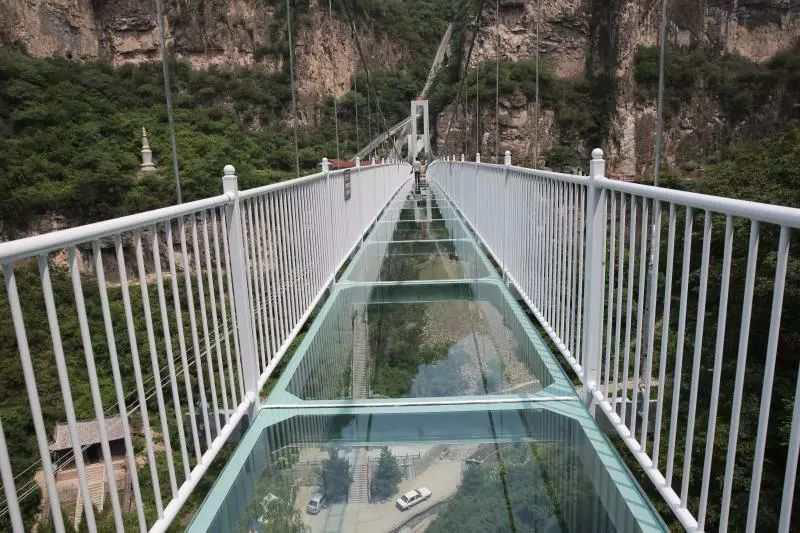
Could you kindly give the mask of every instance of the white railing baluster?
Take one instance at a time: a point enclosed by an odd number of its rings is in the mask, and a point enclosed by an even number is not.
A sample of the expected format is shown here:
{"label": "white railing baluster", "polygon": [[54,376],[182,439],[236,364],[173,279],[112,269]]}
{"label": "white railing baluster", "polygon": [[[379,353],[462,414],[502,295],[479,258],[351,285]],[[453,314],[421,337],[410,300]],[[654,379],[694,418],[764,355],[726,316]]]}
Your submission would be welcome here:
{"label": "white railing baluster", "polygon": [[708,422],[699,508],[697,513],[699,529],[704,529],[705,523],[711,470],[715,440],[716,421],[721,380],[724,344],[727,322],[727,312],[731,267],[731,260],[734,234],[732,218],[729,214],[726,218],[724,241],[723,262],[721,280],[713,373]]}
{"label": "white railing baluster", "polygon": [[659,378],[655,427],[652,454],[653,467],[657,469],[660,457],[660,444],[661,440],[664,392],[666,385],[666,369],[667,365],[671,314],[672,289],[675,243],[676,221],[676,210],[674,204],[669,204],[668,243],[664,291],[664,301],[662,317],[662,326],[659,368]]}
{"label": "white railing baluster", "polygon": [[2,483],[12,529],[12,533],[24,533],[25,530],[19,506],[17,493],[7,448],[5,435],[3,429],[2,422],[0,419],[0,479]]}
{"label": "white railing baluster", "polygon": [[218,223],[218,215],[215,209],[211,214],[212,230],[217,286],[222,327],[222,333],[226,362],[228,371],[227,374],[229,382],[230,391],[231,407],[234,408],[240,403],[236,393],[234,363],[233,365],[231,346],[225,290],[223,275]]}
{"label": "white railing baluster", "polygon": [[685,209],[683,258],[682,269],[678,331],[676,345],[676,358],[673,382],[673,391],[667,461],[665,478],[667,487],[672,487],[672,481],[675,453],[675,444],[678,426],[678,417],[680,405],[680,392],[682,384],[682,367],[685,337],[687,307],[688,303],[688,287],[690,270],[693,217],[693,211],[691,207]]}
{"label": "white railing baluster", "polygon": [[720,531],[727,531],[733,487],[733,470],[736,465],[736,448],[739,437],[739,424],[741,413],[745,373],[747,362],[747,350],[750,337],[750,320],[753,310],[753,293],[756,277],[756,268],[758,261],[758,246],[761,235],[761,227],[758,221],[754,220],[750,222],[750,239],[747,250],[747,268],[744,285],[744,297],[742,301],[742,319],[739,331],[739,346],[736,358],[736,375],[733,386],[733,402],[731,406],[731,416],[730,427],[728,431],[728,451],[725,461],[725,475],[722,487],[722,505],[719,518],[719,525]]}
{"label": "white railing baluster", "polygon": [[637,302],[636,329],[636,336],[634,352],[634,370],[632,386],[633,390],[631,410],[631,421],[629,427],[631,433],[635,439],[639,404],[639,390],[641,375],[641,364],[644,318],[645,289],[647,270],[647,262],[649,222],[649,204],[646,198],[641,198],[641,230],[639,242],[639,278]]}
{"label": "white railing baluster", "polygon": [[169,428],[161,383],[159,359],[156,343],[149,298],[149,292],[144,262],[141,232],[137,232],[134,236],[134,243],[142,302],[153,376],[156,384],[155,391],[163,441],[168,469],[170,487],[174,498],[177,492],[177,482],[175,473]]}
{"label": "white railing baluster", "polygon": [[54,299],[47,255],[39,255],[38,264],[44,300],[59,382],[61,389],[67,423],[75,465],[78,473],[79,497],[83,501],[84,517],[89,531],[97,531],[93,506],[89,489],[80,436],[77,430],[77,423],[63,347],[61,334]]}
{"label": "white railing baluster", "polygon": [[211,396],[211,405],[213,416],[213,427],[215,431],[215,436],[220,433],[220,422],[219,407],[213,365],[213,355],[211,346],[206,307],[206,301],[202,270],[202,262],[198,236],[197,218],[195,214],[191,217],[192,249],[195,271],[195,276],[200,312],[200,318],[203,334],[203,350],[197,354],[196,361],[199,371],[202,367],[201,362],[201,355],[205,355],[206,367],[208,374],[208,386]]}
{"label": "white railing baluster", "polygon": [[244,358],[240,343],[240,334],[238,330],[237,308],[235,302],[236,295],[234,294],[231,256],[228,236],[227,211],[224,209],[220,216],[220,223],[221,227],[223,255],[225,263],[225,278],[227,289],[228,302],[231,315],[231,331],[232,331],[234,354],[233,352],[235,371],[238,378],[238,387],[240,399],[240,403],[248,401],[242,367]]}
{"label": "white railing baluster", "polygon": [[[156,281],[164,344],[169,373],[169,378],[179,440],[179,445],[184,471],[184,480],[189,478],[191,469],[189,463],[183,424],[183,413],[177,383],[174,362],[173,348],[164,286],[159,245],[159,234],[157,228],[153,226],[151,236],[151,248],[156,275]],[[160,378],[157,387],[161,388]]]}
{"label": "white railing baluster", "polygon": [[152,487],[158,516],[163,516],[163,508],[152,434],[149,419],[146,397],[144,391],[139,353],[130,295],[127,277],[127,272],[121,238],[118,234],[115,238],[115,250],[120,281],[129,345],[136,383],[137,397],[142,425],[144,431],[148,462]]}
{"label": "white railing baluster", "polygon": [[681,500],[686,507],[688,503],[688,492],[690,480],[696,409],[699,382],[700,362],[702,354],[702,346],[704,329],[708,279],[711,232],[711,212],[705,211],[701,260],[700,291],[699,291],[695,333],[692,373],[690,388],[689,410],[687,421],[686,437],[683,458],[684,458],[681,489]]}
{"label": "white railing baluster", "polygon": [[773,286],[773,293],[764,376],[762,384],[761,400],[756,439],[746,526],[746,533],[752,533],[756,532],[759,500],[769,419],[773,385],[778,346],[790,244],[790,231],[788,227],[781,225],[777,254],[777,263]]}
{"label": "white railing baluster", "polygon": [[619,193],[619,230],[617,239],[619,243],[619,250],[617,260],[619,272],[617,284],[617,289],[616,304],[615,339],[614,386],[614,392],[612,400],[612,406],[619,416],[617,405],[620,398],[624,401],[624,397],[620,396],[620,360],[622,349],[622,330],[623,316],[622,314],[623,292],[625,277],[625,241],[626,219],[626,202],[624,193]]}
{"label": "white railing baluster", "polygon": [[[217,371],[219,379],[220,393],[222,400],[223,416],[225,423],[229,422],[230,414],[222,353],[221,332],[218,319],[217,306],[212,265],[208,227],[209,224],[207,211],[203,211],[201,214],[203,249],[205,258],[205,265],[208,288],[209,306],[211,310],[212,323],[214,335],[214,348],[217,358]],[[213,360],[213,355],[209,351],[208,357]]]}
{"label": "white railing baluster", "polygon": [[212,440],[211,433],[211,425],[208,410],[205,382],[202,370],[202,362],[200,345],[196,319],[196,310],[192,285],[191,265],[192,259],[188,252],[186,241],[186,230],[182,216],[178,224],[184,281],[192,340],[195,371],[202,412],[203,426],[206,444],[206,449],[210,449]]}
{"label": "white railing baluster", "polygon": [[172,225],[172,221],[168,221],[165,225],[166,233],[166,247],[170,276],[171,289],[176,326],[178,336],[181,365],[184,381],[184,387],[186,398],[196,462],[200,463],[201,451],[196,420],[194,401],[188,362],[183,320],[175,258]]}

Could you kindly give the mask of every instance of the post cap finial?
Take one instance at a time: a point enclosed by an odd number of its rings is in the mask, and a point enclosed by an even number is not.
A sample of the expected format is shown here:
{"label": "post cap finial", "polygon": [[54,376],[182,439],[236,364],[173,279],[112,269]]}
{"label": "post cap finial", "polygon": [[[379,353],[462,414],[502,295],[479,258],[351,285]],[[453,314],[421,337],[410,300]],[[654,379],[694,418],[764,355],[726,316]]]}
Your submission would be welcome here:
{"label": "post cap finial", "polygon": [[595,148],[592,152],[591,154],[593,159],[603,159],[604,154],[602,149],[598,148]]}
{"label": "post cap finial", "polygon": [[225,176],[234,176],[236,172],[235,167],[232,165],[228,164],[227,166],[226,164],[223,170]]}

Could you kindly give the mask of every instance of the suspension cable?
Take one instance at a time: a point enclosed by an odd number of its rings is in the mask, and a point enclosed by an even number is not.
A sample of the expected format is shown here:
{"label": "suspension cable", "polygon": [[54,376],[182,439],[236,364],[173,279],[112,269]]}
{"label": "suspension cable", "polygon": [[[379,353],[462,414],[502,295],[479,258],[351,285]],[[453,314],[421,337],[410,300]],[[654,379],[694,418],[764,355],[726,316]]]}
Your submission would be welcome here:
{"label": "suspension cable", "polygon": [[297,128],[297,109],[294,64],[294,55],[291,19],[292,15],[291,6],[291,0],[286,0],[287,14],[287,29],[289,44],[290,85],[292,100],[293,128],[292,126],[294,143],[295,160],[296,178],[300,176],[298,143]]}
{"label": "suspension cable", "polygon": [[476,141],[476,153],[481,153],[480,138],[480,98],[479,75],[480,65],[476,60],[476,105],[475,109],[476,115],[475,127]]}
{"label": "suspension cable", "polygon": [[496,96],[495,119],[495,163],[500,164],[499,136],[499,86],[500,64],[500,7],[499,0],[496,0],[496,19],[495,23],[496,41]]}
{"label": "suspension cable", "polygon": [[171,88],[168,65],[164,25],[164,19],[162,0],[156,0],[157,15],[159,31],[161,58],[164,82],[164,88],[167,111],[173,170],[176,184],[176,200],[178,204],[182,204],[182,192],[177,153],[172,101]]}
{"label": "suspension cable", "polygon": [[658,92],[657,103],[657,116],[655,148],[654,177],[654,185],[658,187],[660,170],[663,132],[663,107],[664,85],[664,64],[665,58],[666,36],[667,4],[667,0],[662,0],[661,10],[660,29],[659,72]]}
{"label": "suspension cable", "polygon": [[[337,81],[335,64],[334,66],[333,71],[333,80],[334,82],[332,91],[333,95],[334,117],[335,127],[336,155],[337,160],[341,159],[340,152],[338,117],[338,108],[336,90],[336,81]],[[332,0],[329,0],[329,25],[331,28],[333,23],[332,10]]]}
{"label": "suspension cable", "polygon": [[[460,78],[459,88],[456,97],[456,107],[449,120],[447,132],[445,138],[445,146],[449,146],[449,138],[454,118],[458,116],[461,106],[462,94],[464,94],[464,130],[466,130],[466,125],[467,119],[466,112],[466,97],[465,84],[467,76],[469,64],[473,50],[475,41],[474,36],[469,47],[466,59],[464,63]],[[461,145],[462,153],[466,151],[465,142],[465,133],[462,133]],[[483,4],[482,1],[478,13],[477,18],[479,18]]]}
{"label": "suspension cable", "polygon": [[540,129],[539,125],[540,119],[540,96],[539,92],[540,88],[540,33],[541,11],[541,0],[537,0],[536,30],[535,71],[535,123],[534,127],[535,135],[535,143],[533,169],[539,164]]}
{"label": "suspension cable", "polygon": [[[359,131],[358,106],[358,97],[357,72],[357,62],[354,66],[353,71],[354,97],[353,99],[355,112],[355,126],[356,146],[355,148],[357,152],[360,148]],[[353,33],[355,36],[355,26],[353,23],[352,28]]]}

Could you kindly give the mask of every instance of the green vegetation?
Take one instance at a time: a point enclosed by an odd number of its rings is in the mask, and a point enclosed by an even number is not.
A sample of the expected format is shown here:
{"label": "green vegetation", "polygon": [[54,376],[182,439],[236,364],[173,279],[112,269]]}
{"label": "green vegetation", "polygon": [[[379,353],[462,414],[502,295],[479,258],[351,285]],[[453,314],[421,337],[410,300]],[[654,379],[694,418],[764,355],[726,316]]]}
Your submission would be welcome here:
{"label": "green vegetation", "polygon": [[255,485],[253,492],[257,496],[248,506],[244,520],[239,522],[239,531],[246,533],[257,531],[261,533],[305,533],[306,529],[299,512],[294,506],[296,495],[294,486],[283,470],[275,468],[269,468],[263,472],[261,479]]}
{"label": "green vegetation", "polygon": [[[678,115],[690,102],[705,98],[718,105],[725,120],[719,127],[708,126],[712,135],[697,146],[687,147],[689,153],[680,154],[684,160],[716,161],[732,143],[742,139],[756,139],[780,131],[793,120],[800,119],[797,103],[800,99],[800,43],[778,54],[764,63],[757,63],[735,54],[723,54],[705,47],[683,48],[670,48],[665,57],[665,115],[667,120]],[[634,78],[637,83],[638,96],[641,100],[652,101],[657,94],[658,72],[658,49],[654,47],[641,47],[637,50],[634,62]],[[714,106],[701,105],[710,112]],[[713,125],[714,118],[709,115],[707,121]]]}
{"label": "green vegetation", "polygon": [[[560,170],[572,168],[582,163],[591,146],[601,145],[606,138],[613,108],[613,93],[610,80],[604,76],[570,79],[556,76],[551,65],[544,63],[540,65],[540,105],[543,113],[553,111],[558,136],[557,143],[550,152],[543,155],[547,166]],[[463,145],[463,153],[474,153],[474,131],[476,87],[480,95],[482,113],[493,112],[497,92],[495,62],[486,61],[480,64],[479,82],[476,86],[474,70],[468,73],[465,84],[467,107],[467,125],[471,132],[462,139],[451,136],[448,142]],[[512,98],[518,94],[532,104],[536,97],[536,69],[535,60],[528,59],[514,62],[501,62],[499,88],[501,98]],[[449,81],[441,74],[433,92],[431,110],[434,116],[456,100],[459,80]],[[533,152],[518,155],[521,165],[532,163]],[[493,132],[494,122],[481,124],[481,129]],[[462,103],[459,110],[460,120],[464,121],[464,107]],[[447,138],[447,130],[436,132],[439,137]]]}
{"label": "green vegetation", "polygon": [[320,480],[320,486],[324,495],[330,503],[342,502],[347,500],[350,486],[353,482],[353,478],[349,462],[344,458],[338,456],[338,450],[331,448],[329,451],[329,458],[323,461],[319,474]]}
{"label": "green vegetation", "polygon": [[[599,506],[591,501],[594,497],[591,482],[574,462],[574,452],[569,446],[550,444],[531,443],[499,447],[482,464],[468,463],[457,493],[449,500],[428,529],[428,533],[449,533],[455,531],[466,533],[486,532],[547,531],[557,527],[562,531],[608,531],[611,526],[607,515],[591,512]],[[567,469],[575,475],[566,475]],[[562,509],[562,505],[569,505],[568,509]]]}
{"label": "green vegetation", "polygon": [[[369,310],[370,316],[369,348],[371,354],[381,354],[371,359],[370,376],[371,392],[376,395],[396,398],[408,396],[421,365],[430,365],[448,357],[447,345],[431,346],[423,340],[423,329],[426,322],[427,304],[403,304],[401,305],[371,305]],[[454,383],[450,382],[447,386],[452,390]]]}
{"label": "green vegetation", "polygon": [[397,488],[402,478],[402,474],[397,460],[391,453],[387,447],[384,447],[381,452],[377,468],[371,483],[370,490],[371,500],[376,501],[382,501],[388,499],[397,492]]}

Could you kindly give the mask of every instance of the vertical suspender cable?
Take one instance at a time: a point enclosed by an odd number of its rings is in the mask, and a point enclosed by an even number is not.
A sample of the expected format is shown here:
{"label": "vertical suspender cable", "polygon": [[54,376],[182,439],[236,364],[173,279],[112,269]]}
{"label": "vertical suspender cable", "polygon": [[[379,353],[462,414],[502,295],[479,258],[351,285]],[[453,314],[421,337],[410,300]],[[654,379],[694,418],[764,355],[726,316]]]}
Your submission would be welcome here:
{"label": "vertical suspender cable", "polygon": [[[333,94],[334,116],[335,128],[336,152],[337,160],[341,159],[340,152],[339,132],[338,121],[338,108],[336,90],[336,65],[333,65],[333,77],[334,81]],[[329,27],[332,27],[332,0],[329,0]]]}
{"label": "vertical suspender cable", "polygon": [[539,145],[540,137],[539,132],[540,110],[540,97],[539,93],[540,83],[539,71],[540,67],[540,32],[541,10],[541,0],[537,0],[537,8],[535,38],[536,42],[535,59],[535,122],[534,126],[535,132],[535,142],[533,168],[539,164]]}
{"label": "vertical suspender cable", "polygon": [[[359,131],[358,104],[358,96],[357,73],[357,61],[354,66],[353,73],[354,95],[353,100],[354,104],[355,118],[355,126],[356,144],[355,149],[357,153],[360,148]],[[353,22],[352,26],[352,30],[354,39],[356,30]]]}
{"label": "vertical suspender cable", "polygon": [[496,37],[496,98],[495,121],[495,163],[500,164],[499,133],[499,86],[500,64],[500,29],[499,25],[500,21],[500,7],[499,0],[496,0],[496,21],[495,25]]}
{"label": "vertical suspender cable", "polygon": [[165,97],[166,103],[172,158],[172,163],[176,184],[176,200],[178,204],[182,203],[182,194],[177,153],[173,112],[171,89],[167,59],[167,54],[165,36],[163,7],[162,0],[156,0],[157,15],[159,31],[161,59],[163,72]]}
{"label": "vertical suspender cable", "polygon": [[659,70],[659,75],[657,105],[656,137],[655,142],[654,183],[655,187],[659,185],[659,179],[661,158],[663,130],[663,107],[664,85],[664,67],[666,40],[667,0],[662,0],[661,11],[660,29]]}
{"label": "vertical suspender cable", "polygon": [[292,14],[291,9],[291,0],[286,0],[287,12],[287,26],[289,45],[290,82],[291,95],[292,97],[293,131],[296,173],[296,177],[300,176],[299,165],[299,156],[297,130],[297,111],[296,94],[294,70],[294,53],[292,31],[291,18]]}
{"label": "vertical suspender cable", "polygon": [[481,142],[480,138],[481,134],[481,117],[480,113],[481,107],[481,90],[480,86],[481,76],[481,65],[476,60],[475,65],[475,152],[481,153]]}

